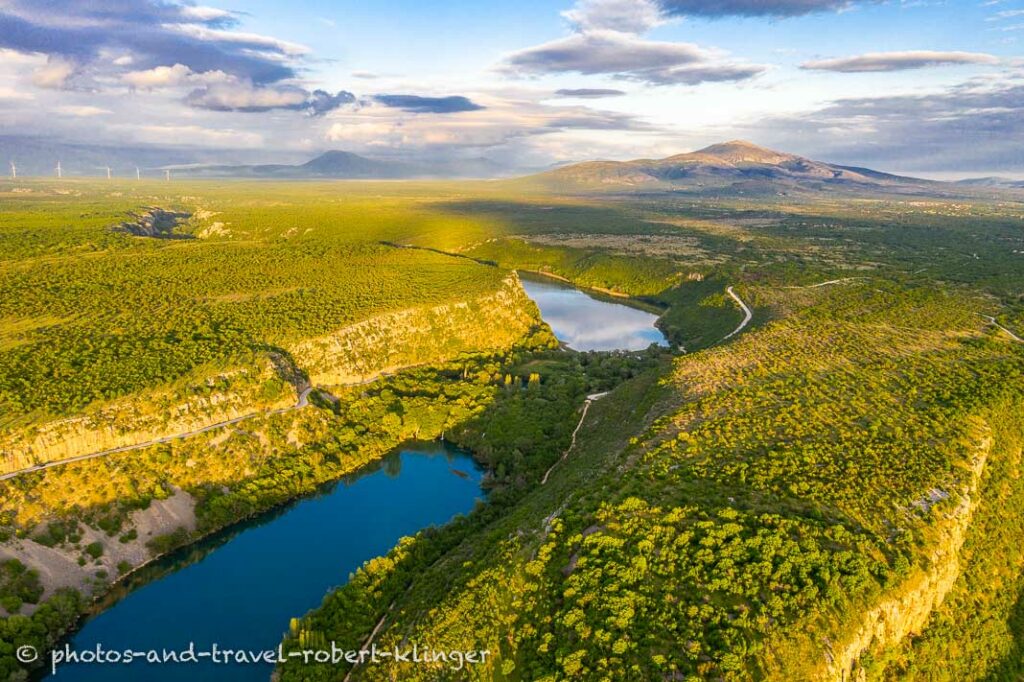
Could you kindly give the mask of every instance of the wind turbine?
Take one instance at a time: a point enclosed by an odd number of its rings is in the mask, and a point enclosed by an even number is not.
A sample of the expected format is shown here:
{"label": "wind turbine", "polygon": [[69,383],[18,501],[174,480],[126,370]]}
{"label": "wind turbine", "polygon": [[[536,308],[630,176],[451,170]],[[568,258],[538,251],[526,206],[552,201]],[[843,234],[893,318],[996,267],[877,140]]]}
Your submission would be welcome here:
{"label": "wind turbine", "polygon": [[11,175],[12,180],[16,180],[17,178],[17,170],[15,162],[12,160],[10,161]]}
{"label": "wind turbine", "polygon": [[62,169],[60,160],[58,160],[57,163],[56,168],[56,172],[58,179],[62,179]]}
{"label": "wind turbine", "polygon": [[171,173],[170,169],[166,169],[165,172],[165,177],[167,181],[171,181]]}
{"label": "wind turbine", "polygon": [[106,175],[108,180],[112,179],[111,178],[111,168],[108,166],[105,167],[106,171]]}
{"label": "wind turbine", "polygon": [[136,169],[136,174],[137,180],[140,180],[141,179],[141,175],[139,167],[136,166],[135,171]]}

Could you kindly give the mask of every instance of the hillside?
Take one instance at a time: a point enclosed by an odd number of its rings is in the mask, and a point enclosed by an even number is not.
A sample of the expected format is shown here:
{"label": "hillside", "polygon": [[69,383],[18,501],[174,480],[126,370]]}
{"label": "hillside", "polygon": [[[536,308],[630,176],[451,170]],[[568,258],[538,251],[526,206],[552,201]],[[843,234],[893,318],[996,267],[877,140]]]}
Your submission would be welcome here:
{"label": "hillside", "polygon": [[[38,187],[30,194],[7,196],[0,232],[7,236],[0,263],[5,269],[0,358],[0,475],[42,463],[150,442],[261,412],[295,406],[301,381],[274,365],[288,364],[316,382],[348,383],[404,366],[442,360],[464,350],[509,344],[527,329],[532,308],[516,282],[494,268],[424,250],[401,249],[379,243],[423,219],[401,206],[389,218],[380,214],[363,221],[358,235],[346,230],[348,222],[364,217],[361,201],[318,211],[286,205],[252,208],[236,198],[164,197],[182,215],[191,216],[172,240],[123,230],[123,222],[141,200],[133,194],[100,199],[93,220],[79,220],[77,231],[64,226],[81,212],[82,200]],[[45,213],[35,215],[34,231],[18,230],[20,220],[42,202]],[[481,331],[473,322],[487,320],[502,332]],[[55,282],[75,282],[74,295],[56,287]],[[88,259],[77,256],[85,244],[95,249]]]}
{"label": "hillside", "polygon": [[978,187],[998,189],[1024,189],[1024,180],[1016,180],[994,176],[987,177],[971,178],[956,181],[958,185],[973,187]]}
{"label": "hillside", "polygon": [[623,162],[613,161],[593,161],[574,164],[533,176],[529,179],[551,189],[613,192],[626,191],[651,191],[722,192],[740,194],[779,194],[824,190],[905,192],[935,190],[941,183],[893,175],[862,168],[834,165],[764,148],[742,140],[737,140],[710,146],[697,151],[654,160],[644,159]]}
{"label": "hillside", "polygon": [[[796,290],[755,284],[741,291],[762,312],[780,318],[726,346],[676,358],[671,369],[625,385],[595,404],[566,463],[505,516],[485,524],[432,565],[429,536],[414,539],[373,562],[293,631],[306,641],[335,640],[354,647],[385,611],[375,642],[384,649],[406,642],[430,642],[437,648],[496,652],[473,679],[519,680],[562,679],[836,680],[865,679],[880,654],[926,626],[933,611],[955,588],[986,465],[1020,456],[1013,415],[1021,406],[1022,350],[971,315],[972,300],[876,282]],[[354,679],[437,680],[442,668],[390,662],[357,668]],[[285,665],[284,681],[334,680],[335,668]]]}

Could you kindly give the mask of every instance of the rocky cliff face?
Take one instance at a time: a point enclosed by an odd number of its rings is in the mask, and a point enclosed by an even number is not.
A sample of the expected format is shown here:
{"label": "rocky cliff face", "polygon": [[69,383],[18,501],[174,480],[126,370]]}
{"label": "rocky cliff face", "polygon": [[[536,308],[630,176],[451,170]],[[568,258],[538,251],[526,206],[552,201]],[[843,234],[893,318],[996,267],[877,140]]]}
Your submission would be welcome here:
{"label": "rocky cliff face", "polygon": [[830,682],[847,682],[866,680],[865,671],[859,667],[859,659],[866,653],[880,651],[898,643],[906,637],[922,630],[933,610],[941,604],[955,583],[961,570],[959,557],[976,505],[980,482],[993,442],[991,436],[986,433],[980,437],[977,455],[971,465],[971,475],[956,507],[942,518],[937,527],[937,539],[922,568],[916,571],[891,595],[863,614],[851,635],[826,654],[827,666],[821,678]]}
{"label": "rocky cliff face", "polygon": [[72,458],[117,448],[128,447],[199,429],[259,411],[286,407],[295,404],[297,397],[294,390],[279,380],[270,358],[264,356],[257,365],[219,373],[182,390],[166,390],[114,401],[84,415],[55,420],[0,434],[0,475],[39,464]]}
{"label": "rocky cliff face", "polygon": [[192,236],[175,232],[175,228],[184,220],[191,217],[189,213],[171,211],[156,207],[151,207],[146,211],[139,214],[131,214],[133,219],[122,223],[116,230],[126,232],[135,236],[165,239],[186,239]]}
{"label": "rocky cliff face", "polygon": [[0,432],[0,475],[42,464],[151,443],[251,415],[295,407],[302,391],[312,385],[356,384],[413,365],[442,362],[466,351],[507,348],[540,321],[539,313],[513,273],[498,290],[472,300],[397,311],[379,315],[341,329],[329,335],[296,344],[289,357],[273,352],[262,356],[257,364],[220,373],[185,389],[156,392],[115,401],[82,415]]}
{"label": "rocky cliff face", "polygon": [[448,360],[465,351],[507,348],[540,321],[539,312],[523,290],[517,276],[512,273],[499,290],[473,300],[430,307],[407,309],[383,314],[343,328],[327,335],[299,343],[290,350],[297,364],[308,372],[310,381],[315,385],[339,385],[360,383],[405,367]]}

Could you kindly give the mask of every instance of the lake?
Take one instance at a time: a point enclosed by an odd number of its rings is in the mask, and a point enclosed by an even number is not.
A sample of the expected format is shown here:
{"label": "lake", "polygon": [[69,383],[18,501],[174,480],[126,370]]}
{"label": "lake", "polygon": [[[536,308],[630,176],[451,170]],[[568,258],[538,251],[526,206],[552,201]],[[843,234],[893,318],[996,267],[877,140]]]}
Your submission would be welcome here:
{"label": "lake", "polygon": [[[73,650],[82,651],[102,645],[104,650],[182,649],[195,642],[197,652],[217,643],[220,648],[259,650],[276,648],[291,619],[319,605],[326,593],[347,581],[348,575],[368,559],[386,554],[402,536],[411,535],[428,526],[444,524],[458,514],[470,512],[481,497],[482,472],[467,453],[439,443],[419,443],[401,448],[379,462],[290,505],[169,556],[141,570],[144,583],[86,622],[70,641]],[[182,680],[267,681],[272,665],[216,665],[211,663],[168,665],[150,665],[136,661],[130,665],[73,664],[60,666],[52,680],[112,682]]]}
{"label": "lake", "polygon": [[658,316],[647,311],[628,305],[593,296],[570,285],[551,280],[523,275],[521,281],[526,293],[537,305],[545,322],[551,327],[558,339],[574,350],[582,351],[643,350],[653,343],[664,346],[669,345],[661,331],[654,326]]}

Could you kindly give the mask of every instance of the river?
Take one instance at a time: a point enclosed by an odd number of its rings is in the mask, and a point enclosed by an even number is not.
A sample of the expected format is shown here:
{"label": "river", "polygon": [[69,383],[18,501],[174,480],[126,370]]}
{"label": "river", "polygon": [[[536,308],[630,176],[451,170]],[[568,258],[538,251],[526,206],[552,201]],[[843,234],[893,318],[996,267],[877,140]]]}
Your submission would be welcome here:
{"label": "river", "polygon": [[[413,534],[427,526],[444,524],[457,514],[470,512],[481,496],[482,473],[467,453],[435,443],[404,446],[379,462],[290,505],[216,535],[144,568],[105,600],[69,641],[70,649],[81,652],[101,647],[107,651],[185,650],[193,642],[198,655],[216,645],[221,649],[268,650],[277,647],[291,618],[314,607],[366,560],[387,553],[402,536]],[[548,279],[522,277],[523,286],[559,339],[574,350],[642,350],[652,344],[667,345],[652,313]],[[268,679],[273,665],[218,665],[205,659],[199,663],[152,665],[137,661],[131,664],[63,664],[52,678],[72,682],[199,681],[244,682]]]}
{"label": "river", "polygon": [[551,279],[522,275],[521,280],[526,293],[537,305],[545,322],[551,327],[557,338],[570,348],[580,351],[642,350],[653,344],[668,346],[667,340],[655,324],[658,316],[636,307],[593,295],[569,285]]}
{"label": "river", "polygon": [[[326,593],[346,581],[349,574],[370,558],[386,554],[402,536],[413,534],[427,526],[444,524],[457,514],[470,512],[481,497],[482,472],[467,453],[436,443],[419,443],[401,448],[383,460],[308,497],[169,556],[144,569],[133,581],[140,584],[123,588],[69,640],[74,651],[94,650],[98,644],[107,650],[183,649],[194,641],[197,653],[217,643],[220,648],[259,650],[276,648],[291,619],[318,605]],[[198,664],[150,665],[136,661],[129,665],[74,664],[61,666],[50,679],[73,682],[123,682],[179,680],[222,682],[268,680],[272,665],[216,665],[207,661]]]}

